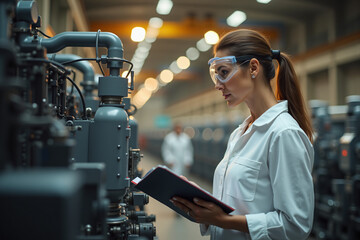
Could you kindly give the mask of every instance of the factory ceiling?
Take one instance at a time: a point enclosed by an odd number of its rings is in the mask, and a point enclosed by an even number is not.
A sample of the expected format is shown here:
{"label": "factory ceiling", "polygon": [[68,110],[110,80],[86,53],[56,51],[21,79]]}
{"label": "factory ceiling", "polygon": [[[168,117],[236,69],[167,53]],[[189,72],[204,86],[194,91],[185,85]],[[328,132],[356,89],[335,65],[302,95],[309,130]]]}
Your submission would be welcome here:
{"label": "factory ceiling", "polygon": [[[124,46],[124,57],[129,60],[134,60],[135,52],[140,46],[148,47],[148,52],[142,55],[148,55],[141,64],[134,62],[138,72],[135,78],[139,84],[149,77],[158,78],[161,71],[169,68],[171,63],[181,56],[186,56],[186,51],[192,47],[197,48],[198,41],[202,39],[207,31],[211,30],[217,32],[220,36],[233,29],[240,28],[253,28],[261,31],[269,38],[273,46],[282,47],[285,36],[290,29],[309,22],[312,16],[319,14],[327,14],[335,9],[337,2],[332,0],[273,0],[266,4],[260,3],[256,0],[172,0],[173,6],[169,14],[163,15],[157,13],[156,8],[159,0],[82,0],[83,13],[88,30],[95,31],[99,29],[104,32],[112,32],[119,36]],[[164,21],[156,34],[156,40],[146,44],[137,43],[130,40],[131,30],[135,27],[142,27],[149,30],[149,20],[155,17],[160,18]],[[197,60],[191,61],[190,67],[173,76],[175,81],[195,79],[201,71],[206,71],[207,61],[212,55],[212,48],[201,53]],[[246,13],[246,19],[239,27],[230,27],[227,23],[227,19],[236,9]]]}

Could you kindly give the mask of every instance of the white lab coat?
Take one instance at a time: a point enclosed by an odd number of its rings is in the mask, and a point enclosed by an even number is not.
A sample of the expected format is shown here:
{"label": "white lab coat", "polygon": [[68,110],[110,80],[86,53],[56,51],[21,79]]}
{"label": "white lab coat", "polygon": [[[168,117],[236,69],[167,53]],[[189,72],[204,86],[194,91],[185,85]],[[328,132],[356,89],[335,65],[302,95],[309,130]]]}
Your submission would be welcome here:
{"label": "white lab coat", "polygon": [[178,135],[174,132],[170,132],[164,139],[162,146],[162,153],[163,159],[166,164],[172,164],[172,170],[176,173],[180,175],[186,174],[185,170],[186,166],[190,166],[193,162],[193,149],[191,141],[187,134],[182,132]]}
{"label": "white lab coat", "polygon": [[200,226],[203,235],[211,234],[211,240],[260,239],[293,239],[297,240],[306,239],[312,229],[314,205],[314,194],[312,177],[311,173],[313,164],[314,154],[312,145],[306,135],[287,111],[287,101],[282,101],[266,111],[244,132],[250,120],[250,116],[231,134],[225,156],[215,170],[213,186],[213,195],[235,209],[232,215],[245,215],[246,217],[250,234],[234,230],[223,229],[212,225],[206,229],[204,225]]}

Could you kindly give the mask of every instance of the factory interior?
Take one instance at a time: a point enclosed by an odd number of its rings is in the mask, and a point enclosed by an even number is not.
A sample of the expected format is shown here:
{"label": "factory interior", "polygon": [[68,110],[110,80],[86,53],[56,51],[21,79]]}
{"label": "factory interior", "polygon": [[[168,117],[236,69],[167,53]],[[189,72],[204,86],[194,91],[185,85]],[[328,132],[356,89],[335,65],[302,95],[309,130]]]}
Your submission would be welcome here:
{"label": "factory interior", "polygon": [[[250,29],[260,32],[269,40],[271,47],[289,55],[295,69],[314,131],[314,161],[311,173],[314,191],[313,225],[307,239],[316,240],[360,240],[360,0],[354,0],[196,0],[0,0],[0,240],[36,240],[210,240],[210,236],[201,236],[199,224],[180,215],[167,206],[137,188],[132,180],[145,174],[158,165],[165,165],[163,146],[165,137],[173,130],[174,124],[180,124],[191,142],[193,162],[183,174],[209,193],[213,190],[214,171],[224,156],[231,133],[251,114],[245,102],[230,108],[222,93],[215,88],[209,73],[209,59],[214,57],[213,48],[226,33],[239,29]],[[164,183],[163,188],[177,188]]]}

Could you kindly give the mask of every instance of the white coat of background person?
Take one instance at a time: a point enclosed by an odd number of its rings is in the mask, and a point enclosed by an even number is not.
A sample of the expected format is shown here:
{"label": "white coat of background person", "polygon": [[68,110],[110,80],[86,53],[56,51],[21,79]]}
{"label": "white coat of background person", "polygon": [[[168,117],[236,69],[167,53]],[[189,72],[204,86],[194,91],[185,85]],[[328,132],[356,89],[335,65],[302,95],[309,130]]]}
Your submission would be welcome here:
{"label": "white coat of background person", "polygon": [[186,175],[187,171],[191,166],[193,162],[193,147],[190,139],[188,135],[182,131],[182,126],[177,123],[174,127],[173,131],[166,135],[162,144],[162,156],[165,163],[168,166],[178,175]]}

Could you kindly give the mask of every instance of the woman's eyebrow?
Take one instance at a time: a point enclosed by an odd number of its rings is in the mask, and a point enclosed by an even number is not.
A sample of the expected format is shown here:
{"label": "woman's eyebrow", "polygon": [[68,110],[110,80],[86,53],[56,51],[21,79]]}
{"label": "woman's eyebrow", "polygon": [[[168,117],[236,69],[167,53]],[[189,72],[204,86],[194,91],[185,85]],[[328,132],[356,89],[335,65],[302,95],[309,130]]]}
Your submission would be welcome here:
{"label": "woman's eyebrow", "polygon": [[216,70],[217,72],[221,70],[221,68],[227,67],[226,66],[220,65],[220,66],[216,68]]}

